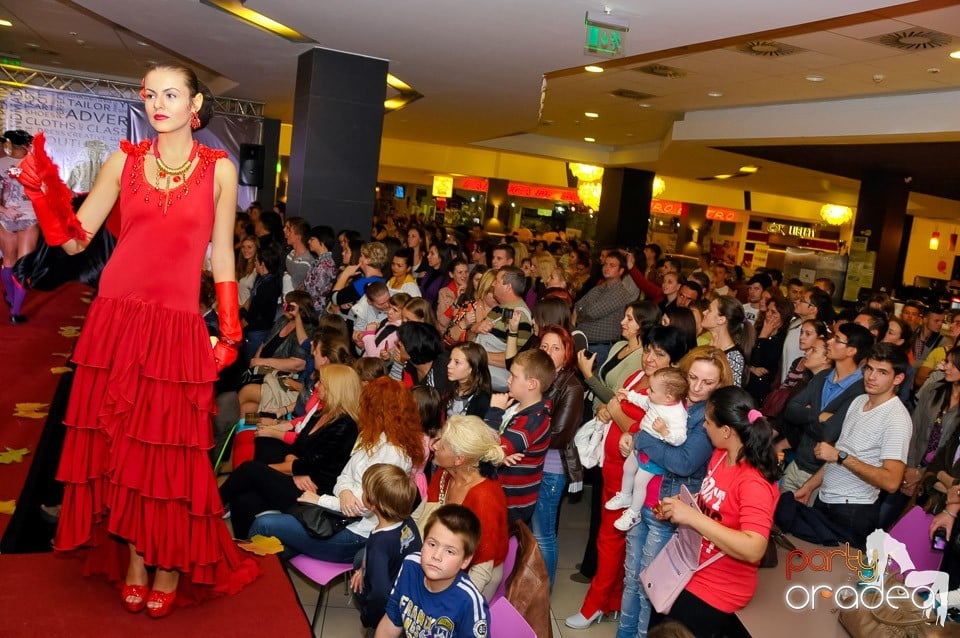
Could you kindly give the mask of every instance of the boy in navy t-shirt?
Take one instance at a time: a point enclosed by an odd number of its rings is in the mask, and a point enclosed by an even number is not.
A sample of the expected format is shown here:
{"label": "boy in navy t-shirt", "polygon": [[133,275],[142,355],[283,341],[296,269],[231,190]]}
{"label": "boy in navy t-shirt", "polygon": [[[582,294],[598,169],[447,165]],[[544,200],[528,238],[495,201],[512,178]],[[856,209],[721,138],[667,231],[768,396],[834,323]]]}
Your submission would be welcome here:
{"label": "boy in navy t-shirt", "polygon": [[363,551],[357,554],[356,569],[350,583],[364,628],[374,629],[384,615],[386,603],[404,558],[409,554],[421,550],[421,541],[419,531],[414,521],[410,518],[417,496],[417,486],[404,470],[394,465],[379,463],[370,466],[364,473],[362,480],[364,505],[378,517],[378,525],[371,533]]}
{"label": "boy in navy t-shirt", "polygon": [[489,610],[487,603],[482,594],[463,571],[469,564],[480,537],[480,522],[474,513],[462,505],[450,504],[439,508],[429,516],[424,531],[423,552],[410,554],[405,558],[386,607],[386,614],[377,628],[376,638],[420,638],[426,636],[433,638],[487,638]]}

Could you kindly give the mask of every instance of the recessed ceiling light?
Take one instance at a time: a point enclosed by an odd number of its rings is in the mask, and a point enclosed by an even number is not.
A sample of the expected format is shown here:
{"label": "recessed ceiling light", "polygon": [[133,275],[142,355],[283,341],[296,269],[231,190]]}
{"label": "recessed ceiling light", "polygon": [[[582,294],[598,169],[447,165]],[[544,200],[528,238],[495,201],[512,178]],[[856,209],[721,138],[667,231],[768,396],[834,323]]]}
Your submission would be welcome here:
{"label": "recessed ceiling light", "polygon": [[730,174],[718,174],[720,175],[715,175],[714,178],[718,180],[723,180],[731,178],[733,176]]}
{"label": "recessed ceiling light", "polygon": [[715,97],[713,98],[722,97],[723,93],[719,91],[711,91],[706,94],[710,97]]}
{"label": "recessed ceiling light", "polygon": [[954,59],[960,59],[960,50],[950,52],[949,57],[950,57]]}
{"label": "recessed ceiling light", "polygon": [[751,174],[756,173],[759,169],[759,167],[755,165],[746,165],[740,167],[739,170],[740,173],[744,173]]}
{"label": "recessed ceiling light", "polygon": [[599,117],[599,114],[594,112],[585,112],[584,115],[588,118],[594,119]]}
{"label": "recessed ceiling light", "polygon": [[639,108],[647,109],[645,108],[651,108],[652,105],[649,103],[640,103],[638,104]]}
{"label": "recessed ceiling light", "polygon": [[825,78],[823,76],[819,75],[811,74],[813,75],[808,75],[804,78],[808,81],[813,82],[823,82]]}
{"label": "recessed ceiling light", "polygon": [[0,19],[0,26],[5,27],[12,27],[13,23],[9,20],[5,19]]}
{"label": "recessed ceiling light", "polygon": [[587,142],[592,143],[596,141],[595,138],[591,137],[583,137],[584,141]]}
{"label": "recessed ceiling light", "polygon": [[139,46],[146,47],[150,45],[146,42],[142,41],[137,41],[137,43]]}
{"label": "recessed ceiling light", "polygon": [[931,67],[926,69],[926,72],[932,74],[937,74],[941,72],[941,69],[937,67]]}
{"label": "recessed ceiling light", "polygon": [[593,73],[600,73],[604,72],[604,68],[596,65],[588,65],[584,67],[585,71]]}

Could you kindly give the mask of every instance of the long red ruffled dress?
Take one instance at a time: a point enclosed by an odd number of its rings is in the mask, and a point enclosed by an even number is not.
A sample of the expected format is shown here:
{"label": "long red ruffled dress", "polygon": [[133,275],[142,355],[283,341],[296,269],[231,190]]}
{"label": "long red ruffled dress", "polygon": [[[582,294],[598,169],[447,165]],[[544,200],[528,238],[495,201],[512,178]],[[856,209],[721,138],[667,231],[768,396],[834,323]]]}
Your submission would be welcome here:
{"label": "long red ruffled dress", "polygon": [[199,312],[200,271],[214,222],[214,163],[226,153],[200,145],[198,165],[169,194],[144,180],[144,158],[151,146],[147,140],[137,145],[124,141],[120,146],[126,154],[119,199],[122,220],[117,246],[101,277],[98,297],[92,304],[73,357],[77,367],[65,422],[67,433],[57,479],[65,483],[65,494],[55,545],[57,551],[85,550],[85,574],[103,574],[116,583],[125,579],[131,541],[150,566],[181,571],[178,604],[188,603],[219,594],[236,592],[260,574],[256,560],[240,555],[222,519],[223,508],[207,451],[214,445],[211,421],[215,408],[213,384],[218,375],[207,330]]}

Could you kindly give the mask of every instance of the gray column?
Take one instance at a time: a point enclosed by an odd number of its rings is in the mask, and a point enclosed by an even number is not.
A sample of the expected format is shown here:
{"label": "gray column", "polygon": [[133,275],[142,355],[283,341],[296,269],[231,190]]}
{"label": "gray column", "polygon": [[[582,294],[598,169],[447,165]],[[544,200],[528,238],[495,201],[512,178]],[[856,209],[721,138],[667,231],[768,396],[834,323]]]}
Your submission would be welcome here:
{"label": "gray column", "polygon": [[319,48],[315,48],[300,55],[298,61],[289,178],[288,215],[302,216],[312,224],[327,224],[336,230],[351,229],[360,232],[363,237],[370,237],[383,121],[388,61]]}

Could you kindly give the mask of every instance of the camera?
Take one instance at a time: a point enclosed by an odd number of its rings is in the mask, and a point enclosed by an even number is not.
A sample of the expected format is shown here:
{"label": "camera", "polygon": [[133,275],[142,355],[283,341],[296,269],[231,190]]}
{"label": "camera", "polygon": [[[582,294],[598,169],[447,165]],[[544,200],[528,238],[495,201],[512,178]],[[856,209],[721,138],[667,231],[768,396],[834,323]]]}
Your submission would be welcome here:
{"label": "camera", "polygon": [[508,323],[512,318],[514,310],[509,308],[504,308],[502,311],[502,318],[504,323]]}
{"label": "camera", "polygon": [[931,544],[931,549],[938,551],[945,551],[947,543],[947,537],[945,528],[941,527],[934,531]]}

